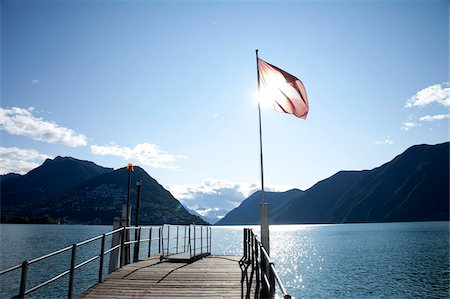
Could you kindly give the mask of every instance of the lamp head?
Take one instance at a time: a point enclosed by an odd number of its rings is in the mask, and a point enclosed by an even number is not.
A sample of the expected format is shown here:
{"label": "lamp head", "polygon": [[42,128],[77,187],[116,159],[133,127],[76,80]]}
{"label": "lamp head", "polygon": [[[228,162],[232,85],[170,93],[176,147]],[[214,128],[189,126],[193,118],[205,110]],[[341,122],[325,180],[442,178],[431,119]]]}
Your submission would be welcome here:
{"label": "lamp head", "polygon": [[134,171],[133,164],[132,163],[128,163],[127,166],[128,171],[130,172]]}

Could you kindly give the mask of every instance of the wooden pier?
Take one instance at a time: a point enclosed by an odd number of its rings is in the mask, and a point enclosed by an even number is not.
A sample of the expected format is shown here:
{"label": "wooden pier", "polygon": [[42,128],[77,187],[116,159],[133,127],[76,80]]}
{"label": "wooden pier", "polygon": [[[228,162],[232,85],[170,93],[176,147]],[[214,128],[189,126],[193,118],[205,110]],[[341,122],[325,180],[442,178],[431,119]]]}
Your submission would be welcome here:
{"label": "wooden pier", "polygon": [[79,297],[84,299],[111,298],[241,298],[241,270],[239,266],[239,261],[241,257],[225,256],[209,256],[191,263],[186,262],[160,261],[158,257],[154,257],[147,260],[125,266],[111,274],[104,282],[97,284],[84,293]]}
{"label": "wooden pier", "polygon": [[[76,270],[98,262],[98,283],[81,294],[79,298],[229,298],[275,298],[276,286],[284,299],[290,299],[265,248],[251,229],[244,229],[243,238],[243,256],[211,256],[211,227],[190,225],[184,226],[165,225],[158,227],[120,227],[110,232],[72,245],[34,259],[24,261],[20,264],[0,271],[0,280],[4,274],[20,270],[20,281],[15,298],[24,298],[35,291],[55,282],[64,276],[68,276],[67,298],[74,299],[75,276],[82,274]],[[41,283],[32,285],[27,284],[28,276],[28,267],[33,264],[37,265],[49,258],[60,255],[70,251],[70,268],[52,277]],[[77,260],[77,252],[81,247],[100,242],[100,253],[91,252],[92,256],[82,261]],[[109,255],[109,276],[104,277],[106,255]],[[130,240],[130,231],[135,232],[135,238]],[[111,247],[107,249],[107,237],[111,242]],[[62,294],[51,294],[58,298]]]}

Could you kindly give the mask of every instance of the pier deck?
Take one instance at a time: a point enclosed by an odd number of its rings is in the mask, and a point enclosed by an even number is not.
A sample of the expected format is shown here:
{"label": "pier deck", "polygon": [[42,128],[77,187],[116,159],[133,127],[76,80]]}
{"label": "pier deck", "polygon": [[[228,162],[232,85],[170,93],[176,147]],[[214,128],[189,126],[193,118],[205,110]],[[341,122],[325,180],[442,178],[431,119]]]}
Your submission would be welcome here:
{"label": "pier deck", "polygon": [[241,258],[237,256],[209,256],[191,263],[181,262],[174,263],[169,261],[160,262],[159,257],[151,258],[147,260],[125,266],[113,273],[101,283],[94,286],[81,295],[79,298],[167,298],[241,298],[241,272],[238,261]]}

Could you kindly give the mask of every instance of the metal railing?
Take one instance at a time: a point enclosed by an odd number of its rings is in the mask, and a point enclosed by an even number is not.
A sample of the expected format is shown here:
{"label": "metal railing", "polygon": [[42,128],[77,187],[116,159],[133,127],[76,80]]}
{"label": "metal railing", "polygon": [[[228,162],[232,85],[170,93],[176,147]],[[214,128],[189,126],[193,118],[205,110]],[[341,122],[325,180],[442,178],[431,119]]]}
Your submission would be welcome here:
{"label": "metal railing", "polygon": [[211,226],[197,225],[182,226],[174,225],[164,225],[162,229],[161,244],[162,242],[162,256],[163,258],[182,253],[189,253],[189,259],[211,253]]}
{"label": "metal railing", "polygon": [[[64,276],[69,275],[69,281],[67,291],[67,298],[74,298],[75,270],[85,266],[98,259],[99,263],[98,282],[102,282],[104,278],[103,274],[105,257],[108,253],[110,256],[114,253],[118,259],[118,269],[127,263],[139,261],[141,243],[148,243],[148,249],[145,255],[147,258],[152,256],[152,243],[158,241],[158,249],[154,255],[159,255],[164,256],[163,244],[164,244],[163,232],[166,227],[176,228],[177,233],[176,237],[177,251],[179,246],[178,233],[181,230],[193,229],[194,233],[193,239],[195,240],[196,225],[182,226],[165,225],[156,227],[145,226],[133,227],[121,227],[112,231],[92,238],[72,245],[42,256],[34,259],[24,261],[20,264],[0,271],[0,277],[5,274],[20,269],[21,273],[18,294],[15,298],[23,298],[27,295],[58,280]],[[70,268],[56,275],[49,279],[30,288],[27,288],[28,268],[30,265],[39,263],[47,259],[71,251],[70,258]],[[86,259],[83,262],[77,263],[77,252],[79,248],[97,241],[100,241],[100,251],[98,254]],[[106,237],[119,234],[119,242],[116,244],[111,243],[111,248],[106,250]],[[189,233],[189,239],[187,245],[186,234],[183,241],[185,251],[192,246],[191,238]],[[126,252],[130,253],[130,246],[134,244],[133,258],[127,257]],[[169,228],[166,241],[167,247],[167,253],[169,253],[170,228]],[[134,240],[130,240],[129,235],[130,231],[135,231],[135,235]],[[144,230],[148,230],[148,238],[141,238],[142,234]],[[209,246],[207,250],[211,248],[210,240],[211,232],[209,227]],[[153,237],[154,233],[158,236]],[[203,232],[203,226],[200,231]],[[194,246],[194,252],[196,247]]]}
{"label": "metal railing", "polygon": [[[245,295],[242,287],[242,298],[250,298],[251,289],[252,289],[251,285],[253,281],[253,276],[255,276],[255,298],[274,298],[276,290],[276,283],[284,299],[288,299],[293,298],[287,292],[277,272],[274,264],[271,260],[267,252],[259,239],[252,229],[244,228],[244,236],[243,234],[244,244],[243,248],[244,250],[243,256],[240,262],[242,273],[241,283],[242,282],[246,281],[247,285],[247,290]],[[251,275],[249,280],[248,276],[248,269],[251,265]]]}

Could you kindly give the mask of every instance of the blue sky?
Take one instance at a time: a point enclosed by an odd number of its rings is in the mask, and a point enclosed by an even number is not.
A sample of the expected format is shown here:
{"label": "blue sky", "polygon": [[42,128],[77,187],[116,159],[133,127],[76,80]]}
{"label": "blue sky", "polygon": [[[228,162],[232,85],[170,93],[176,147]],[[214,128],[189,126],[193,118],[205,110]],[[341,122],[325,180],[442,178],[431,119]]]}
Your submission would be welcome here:
{"label": "blue sky", "polygon": [[119,168],[130,162],[140,166],[187,205],[203,213],[222,215],[259,187],[259,153],[255,49],[259,49],[260,58],[300,78],[306,87],[311,110],[306,120],[269,110],[262,112],[265,182],[269,190],[305,189],[341,170],[371,169],[381,165],[415,144],[433,144],[449,141],[449,1],[210,1],[5,1],[1,1],[1,145],[0,149],[1,173],[18,172],[23,174],[42,163],[47,157],[68,156],[92,161],[103,166]]}

